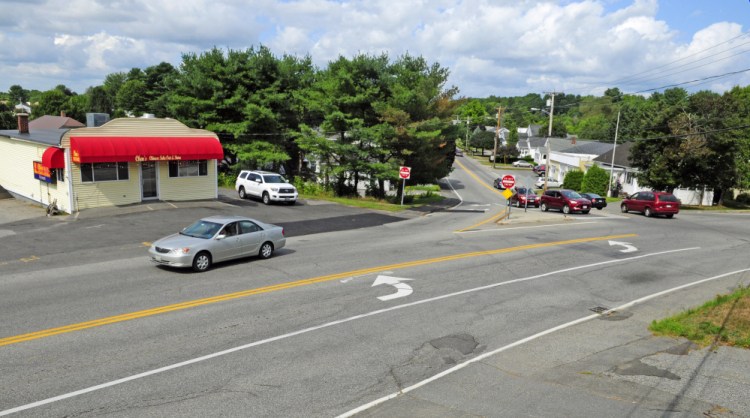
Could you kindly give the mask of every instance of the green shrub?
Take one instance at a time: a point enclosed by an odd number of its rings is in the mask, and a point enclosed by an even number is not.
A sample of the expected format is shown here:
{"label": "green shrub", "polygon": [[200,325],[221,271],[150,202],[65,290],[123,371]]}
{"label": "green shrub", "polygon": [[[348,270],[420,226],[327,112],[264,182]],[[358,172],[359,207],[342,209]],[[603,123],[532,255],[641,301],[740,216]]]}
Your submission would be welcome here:
{"label": "green shrub", "polygon": [[293,185],[298,189],[298,193],[309,196],[325,196],[332,195],[330,191],[326,189],[324,185],[316,182],[303,180],[301,177],[295,177],[293,181]]}
{"label": "green shrub", "polygon": [[581,184],[584,177],[584,173],[579,170],[573,170],[566,173],[563,184],[564,188],[580,191],[581,189]]}
{"label": "green shrub", "polygon": [[750,204],[750,193],[740,193],[735,199],[736,202],[746,204]]}
{"label": "green shrub", "polygon": [[603,169],[597,165],[593,165],[585,174],[581,183],[580,191],[584,193],[595,193],[605,197],[608,188],[609,180],[609,175],[606,170]]}

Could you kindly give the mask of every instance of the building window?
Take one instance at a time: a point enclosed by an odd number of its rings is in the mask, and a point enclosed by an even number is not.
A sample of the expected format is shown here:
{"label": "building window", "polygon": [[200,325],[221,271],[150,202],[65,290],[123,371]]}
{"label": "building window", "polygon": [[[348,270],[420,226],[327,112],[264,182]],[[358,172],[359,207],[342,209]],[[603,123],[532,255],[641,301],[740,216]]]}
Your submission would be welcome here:
{"label": "building window", "polygon": [[81,172],[82,182],[120,181],[129,179],[128,164],[127,162],[108,162],[104,163],[81,163]]}
{"label": "building window", "polygon": [[55,175],[58,182],[60,182],[64,181],[64,169],[58,168],[53,170],[55,170]]}
{"label": "building window", "polygon": [[169,161],[169,177],[179,177],[202,176],[207,176],[207,160],[187,160],[185,161]]}

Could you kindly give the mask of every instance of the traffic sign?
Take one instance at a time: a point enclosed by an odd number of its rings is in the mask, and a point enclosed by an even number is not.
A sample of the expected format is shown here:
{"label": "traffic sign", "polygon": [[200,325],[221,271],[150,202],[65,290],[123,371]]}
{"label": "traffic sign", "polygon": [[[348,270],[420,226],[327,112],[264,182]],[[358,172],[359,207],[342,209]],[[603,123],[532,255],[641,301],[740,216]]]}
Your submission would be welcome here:
{"label": "traffic sign", "polygon": [[501,180],[502,186],[506,189],[510,189],[514,187],[515,183],[515,178],[511,175],[504,175]]}
{"label": "traffic sign", "polygon": [[401,179],[409,179],[410,177],[410,173],[411,169],[410,167],[402,166],[401,166],[399,171],[399,175]]}
{"label": "traffic sign", "polygon": [[504,189],[506,190],[503,190],[502,194],[505,198],[506,200],[511,198],[510,197],[513,195],[513,192],[508,189]]}

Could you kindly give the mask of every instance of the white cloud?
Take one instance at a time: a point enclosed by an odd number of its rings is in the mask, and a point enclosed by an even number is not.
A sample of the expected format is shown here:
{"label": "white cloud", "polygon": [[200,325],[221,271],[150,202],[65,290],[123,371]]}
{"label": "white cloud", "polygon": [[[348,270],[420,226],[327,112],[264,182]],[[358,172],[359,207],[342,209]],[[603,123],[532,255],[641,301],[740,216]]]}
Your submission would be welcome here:
{"label": "white cloud", "polygon": [[[420,0],[400,2],[389,0],[253,0],[133,0],[112,2],[103,0],[40,0],[36,2],[3,4],[5,18],[0,18],[0,79],[7,83],[32,88],[47,89],[62,82],[80,92],[91,84],[100,84],[108,73],[150,66],[166,60],[178,66],[182,52],[202,52],[212,47],[243,49],[265,43],[277,54],[310,55],[319,67],[341,55],[349,57],[359,53],[388,54],[393,58],[408,52],[451,69],[451,83],[467,96],[516,95],[553,90],[585,95],[614,85],[629,92],[750,66],[748,57],[740,56],[719,60],[704,68],[669,76],[665,70],[631,84],[617,84],[633,75],[683,59],[743,33],[738,16],[728,16],[722,23],[708,22],[687,42],[677,40],[681,22],[657,19],[660,0],[544,0]],[[732,80],[711,85],[719,89]]]}

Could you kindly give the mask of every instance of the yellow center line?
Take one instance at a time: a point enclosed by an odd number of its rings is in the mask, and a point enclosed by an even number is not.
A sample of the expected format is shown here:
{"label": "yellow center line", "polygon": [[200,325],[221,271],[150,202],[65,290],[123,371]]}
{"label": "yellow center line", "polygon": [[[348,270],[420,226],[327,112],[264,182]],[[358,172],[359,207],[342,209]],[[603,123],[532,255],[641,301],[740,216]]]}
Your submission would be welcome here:
{"label": "yellow center line", "polygon": [[[459,161],[455,160],[456,164],[458,164],[461,168],[481,185],[504,198],[500,192],[493,187],[489,186],[482,180]],[[491,217],[474,225],[461,229],[455,232],[462,232],[473,229],[480,226],[490,222],[496,221],[500,218],[505,215],[505,210],[499,214],[495,215]]]}
{"label": "yellow center line", "polygon": [[190,308],[266,293],[345,278],[367,274],[419,266],[441,262],[452,261],[475,257],[507,253],[519,251],[557,246],[635,237],[637,234],[622,234],[599,237],[593,237],[524,245],[483,251],[479,251],[425,259],[367,268],[316,277],[257,288],[199,299],[122,314],[19,335],[0,338],[0,346],[4,346],[43,338],[55,335],[127,321]]}

